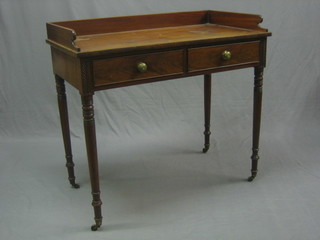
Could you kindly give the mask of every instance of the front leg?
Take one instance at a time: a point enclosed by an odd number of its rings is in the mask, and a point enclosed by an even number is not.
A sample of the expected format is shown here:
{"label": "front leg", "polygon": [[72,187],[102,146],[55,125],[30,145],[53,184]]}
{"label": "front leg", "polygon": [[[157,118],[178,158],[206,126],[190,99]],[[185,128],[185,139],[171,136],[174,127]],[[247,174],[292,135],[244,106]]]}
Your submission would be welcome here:
{"label": "front leg", "polygon": [[92,94],[90,95],[86,95],[82,96],[82,101],[83,117],[85,137],[87,152],[88,163],[90,176],[91,187],[93,200],[92,201],[92,205],[94,209],[94,214],[95,224],[91,228],[92,231],[95,231],[101,226],[102,222],[101,208],[102,202],[100,198],[99,175],[98,161],[97,152],[96,135],[94,115],[93,96]]}
{"label": "front leg", "polygon": [[254,71],[255,75],[254,82],[254,94],[253,115],[253,125],[252,146],[252,157],[251,155],[252,162],[251,175],[248,179],[248,181],[252,181],[256,176],[258,171],[257,165],[258,167],[259,153],[259,140],[260,136],[261,114],[262,97],[263,79],[263,67],[255,67]]}

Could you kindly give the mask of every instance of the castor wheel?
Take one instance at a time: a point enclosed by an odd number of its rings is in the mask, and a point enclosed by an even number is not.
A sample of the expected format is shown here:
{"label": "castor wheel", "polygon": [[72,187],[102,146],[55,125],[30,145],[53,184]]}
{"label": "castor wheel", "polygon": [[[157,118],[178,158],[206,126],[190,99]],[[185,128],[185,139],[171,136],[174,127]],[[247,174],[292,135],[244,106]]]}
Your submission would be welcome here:
{"label": "castor wheel", "polygon": [[204,153],[206,153],[209,149],[209,145],[205,145],[205,146],[202,151]]}
{"label": "castor wheel", "polygon": [[78,185],[75,181],[75,178],[73,177],[69,177],[69,182],[72,187],[73,188],[78,189],[80,187],[79,184]]}
{"label": "castor wheel", "polygon": [[252,182],[254,180],[255,176],[250,176],[247,180],[249,181],[247,182]]}
{"label": "castor wheel", "polygon": [[249,181],[247,182],[252,182],[256,176],[258,174],[255,172],[253,172],[251,176],[247,179]]}
{"label": "castor wheel", "polygon": [[98,229],[98,227],[99,229],[102,224],[102,218],[100,219],[96,219],[95,221],[96,223],[95,224],[91,226],[91,230],[93,231],[97,231]]}
{"label": "castor wheel", "polygon": [[93,231],[97,231],[100,226],[100,225],[95,224],[91,226],[91,230]]}
{"label": "castor wheel", "polygon": [[80,188],[80,185],[76,183],[72,183],[71,185],[73,189],[74,188],[76,189]]}

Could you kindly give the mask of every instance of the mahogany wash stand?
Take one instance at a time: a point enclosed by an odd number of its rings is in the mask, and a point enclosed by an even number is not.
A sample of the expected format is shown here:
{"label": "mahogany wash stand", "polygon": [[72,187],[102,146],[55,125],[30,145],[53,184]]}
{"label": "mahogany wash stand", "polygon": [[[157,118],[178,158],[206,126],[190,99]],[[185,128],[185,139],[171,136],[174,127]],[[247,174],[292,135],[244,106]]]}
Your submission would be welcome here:
{"label": "mahogany wash stand", "polygon": [[204,75],[204,120],[205,124],[203,153],[207,152],[210,144],[211,73],[253,67],[254,73],[253,126],[252,149],[252,163],[251,176],[247,179],[251,181],[256,177],[257,171],[261,115],[263,72],[266,63],[266,49],[267,37],[272,34],[259,26],[263,19],[258,15],[213,11],[201,11],[118,17],[57,22],[47,23],[47,42],[51,47],[53,71],[55,76],[61,125],[65,150],[69,181],[74,188],[80,188],[75,182],[74,165],[72,157],[68,113],[65,89],[65,80],[78,90],[82,98],[83,121],[92,192],[95,224],[90,228],[94,231],[98,229],[102,223],[101,205],[95,123],[94,117],[93,96],[95,91],[105,90],[115,88],[200,75]]}

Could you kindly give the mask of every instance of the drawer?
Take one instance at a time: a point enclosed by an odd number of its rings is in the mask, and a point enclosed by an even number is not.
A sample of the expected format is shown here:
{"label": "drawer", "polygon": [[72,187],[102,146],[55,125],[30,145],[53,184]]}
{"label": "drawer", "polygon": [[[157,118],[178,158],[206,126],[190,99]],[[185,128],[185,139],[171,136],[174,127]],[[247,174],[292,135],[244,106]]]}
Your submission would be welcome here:
{"label": "drawer", "polygon": [[222,46],[207,47],[193,48],[189,49],[188,54],[188,69],[190,72],[215,68],[227,67],[239,65],[244,64],[256,63],[260,61],[259,54],[259,42],[245,42],[247,43],[234,44],[220,45]]}
{"label": "drawer", "polygon": [[95,86],[101,86],[110,84],[123,82],[136,80],[140,80],[176,74],[183,72],[183,50],[175,50],[166,52],[154,53],[113,58],[106,59],[100,60],[95,60],[93,63],[93,72],[94,82]]}

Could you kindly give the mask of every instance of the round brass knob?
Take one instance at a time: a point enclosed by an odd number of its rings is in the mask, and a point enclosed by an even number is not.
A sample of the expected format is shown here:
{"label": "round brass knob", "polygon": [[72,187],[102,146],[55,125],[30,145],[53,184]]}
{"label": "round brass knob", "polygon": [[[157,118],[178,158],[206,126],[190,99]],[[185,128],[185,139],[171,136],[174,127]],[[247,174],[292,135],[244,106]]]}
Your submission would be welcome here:
{"label": "round brass knob", "polygon": [[146,63],[142,62],[139,62],[137,65],[137,70],[142,73],[146,72],[148,68]]}
{"label": "round brass knob", "polygon": [[222,54],[222,59],[226,61],[231,59],[232,55],[230,51],[225,50]]}

